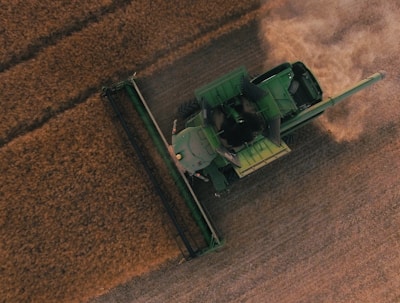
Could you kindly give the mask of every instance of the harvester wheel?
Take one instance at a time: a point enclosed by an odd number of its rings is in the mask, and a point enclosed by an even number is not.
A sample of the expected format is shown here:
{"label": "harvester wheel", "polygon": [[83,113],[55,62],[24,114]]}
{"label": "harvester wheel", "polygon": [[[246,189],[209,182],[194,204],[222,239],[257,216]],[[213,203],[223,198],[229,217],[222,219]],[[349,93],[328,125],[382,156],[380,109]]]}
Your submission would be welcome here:
{"label": "harvester wheel", "polygon": [[201,109],[199,103],[198,104],[197,100],[190,100],[192,101],[188,101],[180,105],[178,109],[178,117],[183,120],[187,119],[188,118],[196,113]]}

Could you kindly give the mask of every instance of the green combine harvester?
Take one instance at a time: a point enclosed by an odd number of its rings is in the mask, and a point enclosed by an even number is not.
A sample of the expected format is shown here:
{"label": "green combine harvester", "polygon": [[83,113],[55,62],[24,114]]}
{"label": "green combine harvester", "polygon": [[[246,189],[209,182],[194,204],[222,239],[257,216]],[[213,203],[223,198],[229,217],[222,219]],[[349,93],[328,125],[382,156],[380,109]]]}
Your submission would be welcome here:
{"label": "green combine harvester", "polygon": [[195,91],[196,100],[182,105],[179,111],[180,117],[185,123],[185,128],[177,134],[175,123],[172,138],[172,147],[179,166],[190,175],[196,176],[206,181],[211,180],[216,192],[221,192],[227,189],[231,180],[242,178],[254,172],[291,151],[284,139],[288,135],[320,115],[328,108],[384,77],[384,72],[377,73],[362,81],[345,91],[335,96],[323,100],[323,92],[312,72],[301,62],[282,64],[251,80],[245,68],[240,68]]}
{"label": "green combine harvester", "polygon": [[[252,79],[245,68],[241,67],[196,90],[195,100],[184,103],[179,109],[177,119],[173,122],[171,143],[167,142],[139,89],[134,77],[109,87],[103,88],[103,94],[112,104],[133,146],[137,145],[134,134],[127,126],[122,114],[116,105],[116,93],[121,90],[125,91],[133,105],[143,120],[153,140],[156,147],[166,163],[197,224],[202,232],[208,246],[199,250],[193,248],[182,227],[177,223],[170,200],[163,203],[191,257],[196,256],[220,246],[222,242],[204,206],[197,198],[187,177],[196,177],[206,182],[211,181],[217,195],[227,190],[232,181],[245,177],[287,154],[291,151],[285,140],[288,135],[321,115],[325,110],[355,93],[384,78],[385,72],[378,72],[333,97],[323,98],[323,92],[318,82],[310,70],[301,62],[282,64]],[[140,153],[139,149],[135,148],[136,152]]]}

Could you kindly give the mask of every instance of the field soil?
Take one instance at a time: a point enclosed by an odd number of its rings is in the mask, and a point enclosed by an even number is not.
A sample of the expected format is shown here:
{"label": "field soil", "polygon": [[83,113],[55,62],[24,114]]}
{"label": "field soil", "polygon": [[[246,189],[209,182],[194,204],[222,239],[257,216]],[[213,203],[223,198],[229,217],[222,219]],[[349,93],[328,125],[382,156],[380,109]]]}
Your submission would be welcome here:
{"label": "field soil", "polygon": [[[291,1],[194,1],[120,1],[116,0],[61,4],[50,1],[40,2],[0,1],[0,38],[4,46],[0,53],[0,215],[0,302],[283,302],[400,302],[400,289],[400,100],[398,42],[400,38],[400,4],[396,1],[345,1],[337,2],[311,0],[295,3]],[[176,108],[183,102],[193,98],[193,89],[243,64],[253,76],[284,61],[304,61],[314,71],[327,98],[375,72],[385,69],[386,79],[326,111],[319,119],[295,133],[289,144],[293,152],[232,186],[230,192],[217,199],[210,187],[195,179],[193,185],[224,238],[225,245],[216,251],[189,261],[184,261],[162,206],[146,178],[140,162],[129,146],[109,106],[100,96],[101,87],[127,77],[136,71],[140,88],[168,140]],[[138,124],[141,139],[148,148],[148,139]],[[150,161],[159,161],[154,151]]]}

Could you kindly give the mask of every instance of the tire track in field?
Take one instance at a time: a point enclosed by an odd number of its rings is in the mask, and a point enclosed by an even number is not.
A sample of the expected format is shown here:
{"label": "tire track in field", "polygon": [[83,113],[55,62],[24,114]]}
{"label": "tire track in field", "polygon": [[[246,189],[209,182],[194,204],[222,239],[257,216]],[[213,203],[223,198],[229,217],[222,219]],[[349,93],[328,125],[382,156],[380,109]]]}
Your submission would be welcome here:
{"label": "tire track in field", "polygon": [[[71,35],[75,32],[80,31],[92,23],[97,22],[106,15],[113,13],[118,9],[122,9],[126,6],[130,4],[131,1],[123,0],[115,0],[109,5],[99,7],[74,20],[67,20],[66,24],[60,24],[64,26],[46,34],[40,32],[37,28],[33,28],[37,35],[31,42],[26,36],[29,38],[29,34],[25,33],[22,37],[17,33],[7,33],[7,31],[12,31],[15,29],[7,29],[5,24],[3,30],[6,34],[4,38],[10,40],[8,36],[15,35],[18,41],[7,41],[12,47],[17,49],[6,50],[6,52],[2,57],[2,62],[0,62],[0,73],[16,65],[28,60],[32,59],[41,51],[46,47],[57,44],[61,40]],[[73,16],[68,16],[69,19],[73,19]],[[47,8],[49,13],[51,13],[51,9]],[[48,18],[50,19],[55,16],[49,16]],[[23,23],[26,20],[22,20]],[[70,12],[65,13],[69,14]]]}
{"label": "tire track in field", "polygon": [[[16,66],[0,74],[0,81],[3,77],[1,92],[4,96],[3,112],[3,129],[0,136],[0,148],[15,138],[42,126],[53,117],[82,103],[90,96],[99,91],[101,84],[127,78],[132,71],[132,61],[138,58],[138,63],[134,63],[134,70],[143,71],[143,75],[150,74],[159,68],[168,64],[199,47],[203,46],[227,32],[244,25],[257,17],[258,13],[256,6],[251,6],[249,11],[243,15],[238,13],[232,16],[225,17],[225,24],[221,27],[217,21],[195,35],[186,34],[183,40],[178,39],[171,47],[158,47],[150,46],[151,56],[145,51],[137,52],[133,51],[125,57],[120,52],[125,49],[129,34],[124,34],[110,46],[107,42],[97,40],[100,28],[111,26],[118,27],[119,20],[124,18],[123,14],[115,23],[112,18],[98,24],[93,28],[89,27],[85,28],[80,32],[56,41],[56,45],[47,46],[35,57]],[[112,47],[115,52],[110,51],[110,59],[106,61],[103,55],[98,55],[95,50],[90,50],[90,46],[95,45],[97,41],[104,47]],[[80,50],[72,49],[70,45],[76,45],[83,49],[88,47],[89,51],[81,53]],[[42,88],[38,94],[32,94],[37,86]],[[107,33],[105,40],[112,38],[113,34]],[[127,66],[116,71],[115,66]],[[80,64],[81,69],[76,69],[72,62],[79,66]],[[15,85],[21,85],[20,90],[15,90]],[[33,72],[24,75],[25,69]],[[20,77],[24,80],[23,85],[19,81]],[[80,80],[74,79],[79,76]],[[19,112],[18,107],[22,108]]]}

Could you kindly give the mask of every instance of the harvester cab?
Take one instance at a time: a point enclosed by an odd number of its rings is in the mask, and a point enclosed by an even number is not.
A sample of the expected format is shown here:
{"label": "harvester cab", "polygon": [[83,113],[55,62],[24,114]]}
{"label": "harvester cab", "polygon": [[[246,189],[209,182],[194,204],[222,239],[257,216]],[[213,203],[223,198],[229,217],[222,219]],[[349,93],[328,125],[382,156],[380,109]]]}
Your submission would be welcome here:
{"label": "harvester cab", "polygon": [[327,108],[369,85],[383,78],[384,73],[377,73],[334,97],[323,100],[323,92],[318,82],[310,70],[301,62],[282,64],[251,80],[246,70],[242,67],[231,72],[200,88],[195,91],[196,100],[183,104],[179,110],[179,119],[184,121],[184,127],[180,132],[176,131],[176,120],[172,132],[172,152],[179,167],[190,175],[196,176],[205,181],[211,180],[216,191],[220,192],[226,189],[232,180],[244,177],[286,154],[290,152],[288,145],[284,142],[283,138],[295,130],[316,118]]}

